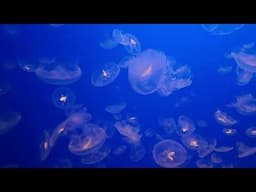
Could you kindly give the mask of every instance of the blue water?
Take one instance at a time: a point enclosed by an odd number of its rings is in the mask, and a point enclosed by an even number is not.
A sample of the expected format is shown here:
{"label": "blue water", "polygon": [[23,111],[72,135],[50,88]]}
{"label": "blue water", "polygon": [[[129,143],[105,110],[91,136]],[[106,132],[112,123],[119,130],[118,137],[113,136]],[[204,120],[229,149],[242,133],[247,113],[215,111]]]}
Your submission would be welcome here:
{"label": "blue water", "polygon": [[[237,85],[238,78],[236,72],[237,63],[231,58],[227,58],[227,54],[241,49],[244,45],[255,51],[256,33],[256,25],[247,24],[238,29],[230,28],[228,34],[222,34],[220,25],[216,33],[205,30],[201,24],[74,24],[66,24],[58,26],[47,24],[21,24],[17,25],[1,24],[0,29],[0,87],[7,92],[0,95],[0,167],[95,167],[99,168],[118,167],[139,167],[153,168],[166,167],[156,162],[153,154],[154,146],[159,143],[166,140],[173,140],[181,145],[185,149],[184,162],[175,167],[189,168],[198,167],[196,162],[202,159],[211,167],[215,168],[230,167],[255,167],[256,152],[244,157],[239,157],[239,142],[249,146],[252,151],[256,145],[256,137],[250,137],[245,133],[248,128],[256,126],[256,113],[246,114],[240,114],[233,108],[225,106],[235,102],[237,96],[250,94],[256,98],[255,76],[245,85]],[[113,82],[101,87],[94,86],[91,81],[92,74],[101,68],[104,63],[112,62],[117,65],[122,58],[138,58],[148,48],[162,53],[179,67],[185,65],[189,68],[192,84],[176,90],[168,96],[162,96],[156,91],[150,94],[140,94],[133,89],[129,80],[127,68],[120,68],[120,73]],[[72,116],[72,109],[80,103],[86,108],[86,113],[91,115],[92,119],[88,122],[84,122],[80,127],[92,122],[107,135],[101,146],[95,146],[93,151],[85,154],[73,154],[69,147],[74,135],[79,136],[71,131],[59,135],[57,141],[50,147],[42,148],[45,132],[49,139],[58,125]],[[160,125],[159,120],[161,116],[173,118],[177,124],[179,116],[186,116],[192,121],[195,127],[193,134],[197,134],[209,142],[216,140],[216,147],[226,146],[234,148],[227,152],[220,152],[212,151],[204,157],[199,157],[198,151],[187,148],[175,130],[168,135]],[[48,60],[48,67],[58,62],[78,65],[82,73],[78,80],[67,84],[57,84],[50,83],[36,75],[43,58]],[[118,29],[125,34],[132,34],[140,45],[141,49],[135,53],[127,51],[122,43],[111,49],[104,49],[100,44],[106,40],[112,38],[113,29]],[[74,99],[67,109],[59,108],[54,105],[53,91],[61,87],[67,87]],[[119,121],[127,122],[131,119],[136,120],[136,125],[126,123],[131,127],[136,127],[137,132],[140,137],[139,141],[129,141],[129,136],[121,134],[114,124]],[[215,120],[214,113],[219,109],[236,119],[237,123],[233,125],[223,126]],[[105,110],[106,106],[117,103],[123,100],[127,105],[117,118]],[[88,159],[90,154],[94,154],[103,149],[107,154],[102,160],[88,164],[81,163],[82,158]],[[4,118],[16,111],[16,118],[20,118],[15,126],[2,133],[1,129],[6,129],[10,123],[10,118]],[[179,152],[175,152],[165,157],[167,162],[178,161]],[[223,128],[233,128],[238,132],[234,135],[228,136],[223,133]],[[222,66],[228,66],[233,68],[223,73],[217,70]],[[153,75],[150,67],[144,70],[147,77]],[[214,154],[221,158],[221,162],[213,162]],[[124,149],[121,153],[116,152],[119,146]],[[30,66],[33,70],[23,68]],[[205,125],[199,125],[201,120]],[[147,135],[149,128],[151,135]],[[95,140],[91,139],[88,145]]]}

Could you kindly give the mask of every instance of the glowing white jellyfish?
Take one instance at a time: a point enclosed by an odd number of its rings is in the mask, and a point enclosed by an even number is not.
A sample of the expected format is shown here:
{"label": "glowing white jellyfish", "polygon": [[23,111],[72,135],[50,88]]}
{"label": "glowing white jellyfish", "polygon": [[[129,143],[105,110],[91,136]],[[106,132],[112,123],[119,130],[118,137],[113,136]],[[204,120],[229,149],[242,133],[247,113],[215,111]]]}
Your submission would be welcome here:
{"label": "glowing white jellyfish", "polygon": [[153,151],[153,157],[155,162],[160,166],[166,168],[173,168],[178,167],[185,163],[185,162],[187,159],[187,152],[183,146],[179,143],[173,140],[162,140],[154,146]]}
{"label": "glowing white jellyfish", "polygon": [[196,150],[196,151],[203,147],[204,145],[208,145],[208,142],[201,136],[197,134],[193,133],[193,134],[186,136],[182,137],[182,142],[188,149],[192,150]]}
{"label": "glowing white jellyfish", "polygon": [[109,62],[110,63],[106,63],[98,68],[98,69],[93,72],[91,76],[91,82],[94,86],[99,87],[103,87],[108,85],[114,81],[118,76],[120,72],[120,68],[117,64]]}
{"label": "glowing white jellyfish", "polygon": [[35,73],[39,79],[49,84],[58,85],[66,85],[71,84],[79,80],[82,75],[82,71],[80,67],[77,64],[73,63],[65,64],[67,63],[58,63],[58,61],[53,62],[55,63],[40,63],[40,65],[36,68]]}
{"label": "glowing white jellyfish", "polygon": [[186,136],[190,135],[194,132],[196,128],[194,123],[189,117],[182,115],[178,117],[177,124],[176,133],[180,136]]}
{"label": "glowing white jellyfish", "polygon": [[241,29],[244,25],[245,24],[202,24],[202,28],[208,32],[213,35],[228,35],[236,31]]}
{"label": "glowing white jellyfish", "polygon": [[73,92],[70,88],[66,87],[60,87],[56,89],[55,89],[53,93],[52,94],[52,100],[54,104],[57,108],[64,109],[66,109],[72,107],[74,105],[76,98]]}
{"label": "glowing white jellyfish", "polygon": [[219,109],[214,113],[215,120],[220,124],[226,126],[231,126],[238,123],[238,121],[236,120],[225,112],[224,112]]}

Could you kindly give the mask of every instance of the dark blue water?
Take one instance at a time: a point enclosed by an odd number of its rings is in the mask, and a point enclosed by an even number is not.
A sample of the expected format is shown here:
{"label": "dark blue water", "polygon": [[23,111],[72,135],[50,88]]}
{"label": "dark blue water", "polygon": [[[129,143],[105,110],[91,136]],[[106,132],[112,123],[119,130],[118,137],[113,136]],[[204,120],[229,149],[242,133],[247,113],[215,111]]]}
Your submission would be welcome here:
{"label": "dark blue water", "polygon": [[[242,158],[238,143],[243,143],[249,147],[252,152],[256,145],[256,138],[246,136],[246,130],[251,127],[256,126],[255,117],[256,113],[244,115],[237,112],[234,108],[225,106],[235,102],[237,96],[251,94],[256,98],[255,77],[253,77],[247,85],[238,85],[236,70],[237,64],[233,58],[227,58],[227,54],[239,50],[245,45],[249,45],[256,42],[256,25],[245,25],[240,29],[230,29],[230,34],[216,34],[206,30],[199,24],[153,24],[149,25],[139,24],[67,24],[59,26],[29,24],[9,25],[0,25],[0,62],[1,66],[0,81],[8,84],[5,94],[0,95],[0,128],[3,129],[10,124],[10,118],[4,118],[12,113],[17,112],[20,119],[16,125],[0,135],[0,167],[129,167],[164,167],[155,162],[153,155],[154,146],[158,143],[167,140],[173,140],[179,143],[186,151],[183,163],[176,167],[197,167],[197,161],[202,159],[213,167],[255,167],[256,152]],[[145,95],[140,94],[133,89],[128,80],[128,68],[121,68],[118,76],[113,82],[101,87],[94,86],[91,81],[91,75],[105,63],[112,62],[116,64],[124,57],[137,57],[147,49],[152,49],[165,54],[168,59],[175,60],[178,67],[185,65],[190,69],[192,83],[188,86],[177,90],[167,96],[161,96],[156,92]],[[107,154],[103,159],[94,163],[86,164],[81,163],[81,159],[98,158],[89,154],[79,155],[72,153],[68,147],[73,137],[71,131],[59,136],[56,142],[44,153],[42,147],[46,131],[50,138],[58,125],[73,114],[55,106],[52,95],[58,87],[67,87],[75,97],[74,102],[69,105],[68,110],[72,110],[78,104],[82,104],[92,116],[91,120],[80,125],[86,127],[86,123],[92,123],[107,132],[107,137],[101,146],[91,152],[93,154],[102,149]],[[171,117],[177,123],[179,116],[185,116],[192,120],[195,127],[194,133],[199,135],[210,143],[213,139],[217,143],[215,147],[228,146],[233,148],[230,152],[221,152],[212,151],[204,157],[199,157],[197,150],[191,150],[184,145],[180,136],[175,131],[168,135],[159,124],[160,116]],[[37,69],[41,58],[59,61],[70,64],[75,63],[80,67],[82,74],[78,80],[66,85],[58,85],[47,82],[39,78],[35,72],[28,72],[21,67],[21,63],[27,63],[22,66],[31,66]],[[112,49],[101,48],[100,43],[111,38],[113,29],[117,29],[133,35],[141,46],[141,50],[135,54],[127,51],[121,43]],[[129,125],[139,130],[140,140],[135,142],[127,141],[127,136],[121,134],[114,125],[118,121],[128,121],[130,117],[136,118],[136,126]],[[238,123],[228,126],[224,126],[215,121],[214,114],[219,108],[235,119]],[[126,106],[118,120],[105,110],[108,105],[117,103],[124,100]],[[227,136],[222,132],[222,128],[233,128],[238,132],[232,136]],[[175,151],[169,158],[165,155],[167,163],[178,159],[179,152]],[[222,66],[231,66],[231,70],[227,72],[219,72],[218,69]],[[211,162],[214,155],[221,157],[221,163]],[[115,151],[121,146],[125,149],[120,154]],[[199,121],[203,121],[206,125],[201,127]],[[152,136],[146,135],[150,128]],[[42,159],[47,152],[50,153]],[[246,148],[243,152],[250,150]],[[52,65],[48,63],[48,68]]]}

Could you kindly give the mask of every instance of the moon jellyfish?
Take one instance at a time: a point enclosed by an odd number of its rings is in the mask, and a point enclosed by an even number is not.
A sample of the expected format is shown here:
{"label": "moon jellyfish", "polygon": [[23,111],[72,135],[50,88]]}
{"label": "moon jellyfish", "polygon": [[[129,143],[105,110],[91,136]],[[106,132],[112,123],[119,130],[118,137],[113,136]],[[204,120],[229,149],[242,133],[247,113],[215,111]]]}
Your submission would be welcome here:
{"label": "moon jellyfish", "polygon": [[119,44],[120,43],[112,39],[107,39],[105,40],[99,43],[101,44],[98,45],[104,49],[112,49],[118,46]]}
{"label": "moon jellyfish", "polygon": [[55,89],[53,93],[52,94],[52,98],[54,105],[58,108],[62,109],[66,109],[72,107],[74,105],[76,97],[75,96],[73,92],[70,88],[66,87],[62,87]]}
{"label": "moon jellyfish", "polygon": [[245,130],[247,131],[245,132],[248,137],[256,137],[256,127],[251,127]]}
{"label": "moon jellyfish", "polygon": [[214,167],[213,163],[206,159],[198,159],[196,162],[196,166],[199,168],[213,168]]}
{"label": "moon jellyfish", "polygon": [[8,110],[7,111],[3,111],[3,113],[1,110],[0,117],[0,135],[10,131],[11,130],[16,126],[18,125],[21,119],[21,115],[17,112],[12,111]]}
{"label": "moon jellyfish", "polygon": [[9,82],[2,80],[0,80],[0,96],[5,95],[7,92],[8,94],[8,92],[11,88],[11,86]]}
{"label": "moon jellyfish", "polygon": [[126,56],[124,57],[118,62],[118,66],[121,68],[128,68],[129,62],[130,59],[134,57],[128,56]]}
{"label": "moon jellyfish", "polygon": [[97,163],[103,160],[109,155],[111,151],[110,147],[104,146],[98,150],[88,154],[84,156],[83,155],[80,162],[83,164],[85,164],[89,165]]}
{"label": "moon jellyfish", "polygon": [[104,143],[106,139],[106,133],[104,129],[95,124],[89,123],[90,124],[86,124],[82,127],[81,128],[81,133],[73,134],[70,137],[70,142],[68,147],[71,153],[75,154],[76,155],[85,155],[98,150]]}
{"label": "moon jellyfish", "polygon": [[216,153],[212,153],[211,156],[211,162],[217,164],[219,164],[223,162],[223,160],[220,155]]}
{"label": "moon jellyfish", "polygon": [[128,142],[132,144],[135,144],[140,142],[142,136],[139,132],[139,127],[135,127],[130,125],[124,121],[122,120],[123,121],[119,121],[115,122],[114,126],[118,131],[121,135],[125,136],[127,141]]}
{"label": "moon jellyfish", "polygon": [[236,98],[236,102],[232,104],[227,106],[235,108],[237,112],[243,115],[248,115],[256,113],[256,98],[253,97],[252,94],[244,94],[246,95],[239,96]]}
{"label": "moon jellyfish", "polygon": [[117,64],[110,62],[108,63],[106,63],[92,73],[91,78],[91,83],[96,87],[103,87],[108,85],[114,81],[118,76],[120,72],[120,68]]}
{"label": "moon jellyfish", "polygon": [[186,136],[182,137],[182,142],[188,149],[193,150],[197,150],[204,145],[208,145],[208,143],[204,138],[197,134],[193,133],[193,134]]}
{"label": "moon jellyfish", "polygon": [[141,52],[141,45],[138,39],[133,35],[129,33],[126,33],[125,35],[128,41],[129,42],[125,45],[124,46],[125,50],[129,53],[133,55],[135,55]]}
{"label": "moon jellyfish", "polygon": [[156,91],[159,87],[159,83],[160,83],[163,75],[167,66],[167,59],[165,54],[159,51],[149,49],[142,52],[138,55],[137,56],[132,58],[128,61],[129,65],[128,70],[128,76],[130,84],[133,90],[140,94],[145,95],[151,94]]}
{"label": "moon jellyfish", "polygon": [[236,71],[238,80],[237,81],[237,85],[242,86],[246,85],[250,82],[253,77],[253,73],[248,71],[246,71],[238,67],[237,66]]}
{"label": "moon jellyfish", "polygon": [[146,153],[146,150],[143,144],[139,143],[137,144],[131,145],[129,159],[134,162],[137,162],[143,159]]}
{"label": "moon jellyfish", "polygon": [[186,136],[190,135],[194,132],[196,128],[193,121],[189,118],[186,116],[181,115],[180,117],[179,115],[177,122],[177,126],[176,133],[180,136]]}
{"label": "moon jellyfish", "polygon": [[50,136],[48,132],[44,130],[43,134],[43,138],[41,143],[40,146],[40,158],[42,161],[46,160],[52,148],[52,146],[50,144]]}
{"label": "moon jellyfish", "polygon": [[81,69],[77,64],[73,63],[65,64],[67,63],[58,63],[58,61],[53,62],[55,63],[40,63],[40,65],[36,68],[35,73],[39,79],[49,84],[58,85],[66,85],[71,84],[79,80],[82,74],[82,70]]}
{"label": "moon jellyfish", "polygon": [[124,102],[123,102],[116,104],[112,105],[108,105],[105,109],[106,112],[113,114],[117,114],[121,112],[126,108],[126,103]]}
{"label": "moon jellyfish", "polygon": [[157,164],[162,167],[167,168],[173,168],[178,167],[185,163],[185,162],[187,158],[187,152],[183,146],[179,143],[173,140],[162,140],[154,146],[153,151],[153,158],[156,163]]}
{"label": "moon jellyfish", "polygon": [[112,34],[113,40],[117,42],[122,45],[128,45],[129,43],[129,39],[123,31],[118,29],[114,29],[112,32]]}
{"label": "moon jellyfish", "polygon": [[174,119],[170,117],[160,116],[158,119],[158,120],[160,127],[162,127],[165,133],[168,135],[172,134],[176,129],[176,123]]}
{"label": "moon jellyfish", "polygon": [[203,158],[207,156],[212,152],[213,152],[215,148],[217,143],[216,144],[216,139],[212,139],[214,140],[207,141],[207,145],[201,145],[198,149],[198,154],[199,158]]}
{"label": "moon jellyfish", "polygon": [[237,134],[237,130],[235,129],[229,128],[226,128],[222,129],[222,131],[225,135],[230,136],[236,135]]}
{"label": "moon jellyfish", "polygon": [[233,146],[222,146],[220,147],[216,147],[215,146],[214,151],[217,152],[223,153],[232,151],[234,148]]}
{"label": "moon jellyfish", "polygon": [[237,142],[238,152],[238,158],[242,158],[253,155],[256,153],[256,147],[250,147],[245,144],[241,142]]}
{"label": "moon jellyfish", "polygon": [[238,123],[239,122],[225,112],[222,111],[218,109],[214,114],[215,120],[220,124],[226,126],[231,126]]}
{"label": "moon jellyfish", "polygon": [[236,31],[241,29],[244,25],[245,24],[202,24],[202,28],[211,34],[216,35],[228,35]]}

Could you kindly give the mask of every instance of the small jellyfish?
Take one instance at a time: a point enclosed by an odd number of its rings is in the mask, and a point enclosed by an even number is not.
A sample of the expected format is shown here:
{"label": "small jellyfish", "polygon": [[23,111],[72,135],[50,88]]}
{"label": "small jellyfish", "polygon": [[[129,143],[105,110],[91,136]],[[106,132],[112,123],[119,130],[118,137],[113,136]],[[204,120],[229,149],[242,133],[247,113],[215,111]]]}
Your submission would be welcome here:
{"label": "small jellyfish", "polygon": [[238,154],[238,158],[242,158],[250,156],[256,154],[256,147],[250,147],[245,144],[241,142],[237,142]]}
{"label": "small jellyfish", "polygon": [[146,153],[146,150],[143,144],[141,143],[137,143],[139,144],[131,145],[131,146],[129,158],[131,161],[136,162],[141,161],[144,157]]}
{"label": "small jellyfish", "polygon": [[232,151],[234,148],[233,146],[222,146],[220,147],[216,147],[215,146],[214,151],[217,152],[223,153]]}
{"label": "small jellyfish", "polygon": [[176,129],[176,123],[174,119],[170,117],[162,116],[161,115],[158,119],[158,120],[160,127],[162,127],[165,133],[168,135],[172,134]]}
{"label": "small jellyfish", "polygon": [[222,111],[218,109],[214,114],[215,120],[220,124],[226,126],[231,126],[238,123],[239,122],[225,112]]}
{"label": "small jellyfish", "polygon": [[237,85],[242,86],[246,85],[251,81],[253,77],[253,73],[249,71],[244,70],[237,66],[236,68],[237,80]]}
{"label": "small jellyfish", "polygon": [[118,29],[114,29],[112,32],[112,34],[113,40],[117,42],[122,45],[128,45],[129,43],[129,39],[127,35],[126,37],[126,35],[123,31]]}
{"label": "small jellyfish", "polygon": [[216,144],[216,139],[211,139],[207,141],[207,145],[202,145],[199,147],[197,153],[198,151],[198,154],[199,158],[203,158],[207,156],[212,152],[213,152],[215,148],[217,143]]}
{"label": "small jellyfish", "polygon": [[241,29],[244,25],[245,24],[201,24],[202,28],[208,32],[213,35],[229,35],[234,32]]}
{"label": "small jellyfish", "polygon": [[222,132],[226,135],[229,136],[233,136],[237,134],[237,130],[236,129],[228,128],[224,128],[223,130],[222,128]]}
{"label": "small jellyfish", "polygon": [[21,117],[20,113],[8,110],[1,112],[0,115],[0,135],[3,134],[4,134],[10,131],[19,124],[20,121],[22,117]]}
{"label": "small jellyfish", "polygon": [[186,136],[190,135],[194,132],[196,128],[193,121],[188,117],[186,116],[181,115],[180,117],[179,115],[177,122],[177,126],[176,133],[180,136]]}
{"label": "small jellyfish", "polygon": [[123,45],[126,51],[131,54],[134,55],[135,55],[141,52],[141,45],[138,39],[133,35],[129,33],[126,33],[125,36],[127,37],[125,37],[128,41],[126,45]]}
{"label": "small jellyfish", "polygon": [[42,161],[46,160],[52,148],[52,146],[50,144],[50,136],[49,134],[45,129],[43,133],[43,138],[40,145],[40,157],[41,161]]}
{"label": "small jellyfish", "polygon": [[182,142],[188,149],[193,150],[198,150],[198,149],[203,147],[203,145],[208,145],[208,143],[204,138],[197,134],[193,133],[193,134],[182,137]]}
{"label": "small jellyfish", "polygon": [[56,89],[55,89],[53,93],[52,94],[52,100],[54,104],[57,108],[63,109],[67,109],[73,106],[75,102],[76,97],[75,96],[73,92],[70,88],[66,87],[60,87]]}
{"label": "small jellyfish", "polygon": [[223,162],[223,160],[220,155],[216,153],[212,153],[211,156],[211,162],[217,164],[219,164]]}
{"label": "small jellyfish", "polygon": [[135,57],[133,57],[128,61],[128,78],[131,86],[134,91],[140,94],[145,95],[151,94],[156,91],[159,87],[159,83],[160,83],[163,75],[167,66],[167,58],[165,54],[159,51],[149,49],[142,52]]}
{"label": "small jellyfish", "polygon": [[246,130],[245,132],[248,137],[256,137],[256,127],[254,126],[255,127],[251,127],[247,129]]}
{"label": "small jellyfish", "polygon": [[153,157],[155,162],[160,166],[166,168],[173,168],[178,167],[185,163],[185,162],[187,158],[187,152],[183,146],[179,143],[173,140],[162,140],[154,146],[153,151]]}
{"label": "small jellyfish", "polygon": [[102,66],[93,72],[91,76],[91,83],[96,87],[103,87],[108,85],[112,83],[118,76],[120,72],[120,68],[117,64],[110,62],[108,63],[106,63]]}
{"label": "small jellyfish", "polygon": [[116,104],[110,105],[108,105],[105,109],[105,111],[112,114],[116,114],[120,113],[125,109],[127,104],[125,102],[121,102]]}
{"label": "small jellyfish", "polygon": [[58,85],[66,85],[74,83],[79,80],[82,75],[82,71],[80,67],[76,64],[75,63],[71,63],[67,64],[63,62],[63,63],[56,61],[53,63],[40,63],[40,65],[36,68],[35,73],[39,79],[49,84]]}
{"label": "small jellyfish", "polygon": [[124,56],[126,57],[122,57],[120,61],[119,61],[117,65],[121,68],[128,68],[129,62],[129,60],[132,60],[130,59],[135,57],[133,56]]}
{"label": "small jellyfish", "polygon": [[196,166],[199,168],[213,168],[214,167],[213,163],[209,160],[205,159],[198,159],[196,162]]}
{"label": "small jellyfish", "polygon": [[116,156],[118,156],[124,154],[128,147],[125,145],[121,145],[119,146],[112,151],[112,154]]}

